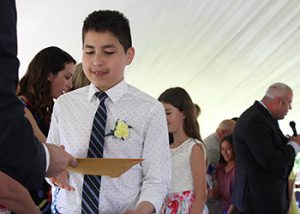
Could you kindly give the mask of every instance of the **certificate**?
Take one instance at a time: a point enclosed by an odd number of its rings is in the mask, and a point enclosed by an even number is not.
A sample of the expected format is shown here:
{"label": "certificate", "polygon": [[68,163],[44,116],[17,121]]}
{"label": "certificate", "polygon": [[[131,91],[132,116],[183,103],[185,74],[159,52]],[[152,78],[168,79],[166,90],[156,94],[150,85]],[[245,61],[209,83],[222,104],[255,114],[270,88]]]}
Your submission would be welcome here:
{"label": "certificate", "polygon": [[108,176],[114,178],[119,177],[133,166],[143,161],[143,159],[135,159],[115,158],[77,158],[78,163],[78,167],[73,167],[69,166],[67,170],[79,173],[91,175]]}

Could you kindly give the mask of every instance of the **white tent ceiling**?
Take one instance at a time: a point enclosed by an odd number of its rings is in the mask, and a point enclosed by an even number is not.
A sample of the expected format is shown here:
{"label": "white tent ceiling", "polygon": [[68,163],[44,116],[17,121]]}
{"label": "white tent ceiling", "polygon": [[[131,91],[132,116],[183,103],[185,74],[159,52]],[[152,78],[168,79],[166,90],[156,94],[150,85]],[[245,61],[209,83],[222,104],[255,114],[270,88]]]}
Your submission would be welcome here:
{"label": "white tent ceiling", "polygon": [[92,11],[102,9],[110,9],[122,11],[130,20],[133,42],[136,52],[135,60],[127,69],[125,79],[131,84],[157,98],[161,92],[170,87],[179,86],[185,88],[191,96],[194,102],[201,106],[202,113],[199,119],[203,138],[213,132],[221,120],[238,116],[257,99],[261,99],[267,87],[274,82],[285,82],[294,89],[294,97],[293,108],[285,119],[280,123],[284,133],[288,134],[292,133],[288,125],[289,121],[293,120],[300,125],[300,86],[299,82],[300,56],[300,0],[161,0],[51,0],[42,1],[34,0],[19,1],[17,3],[18,14],[19,58],[21,62],[20,77],[24,74],[28,63],[39,50],[51,45],[56,45],[70,53],[77,61],[81,61],[81,29],[83,20]]}

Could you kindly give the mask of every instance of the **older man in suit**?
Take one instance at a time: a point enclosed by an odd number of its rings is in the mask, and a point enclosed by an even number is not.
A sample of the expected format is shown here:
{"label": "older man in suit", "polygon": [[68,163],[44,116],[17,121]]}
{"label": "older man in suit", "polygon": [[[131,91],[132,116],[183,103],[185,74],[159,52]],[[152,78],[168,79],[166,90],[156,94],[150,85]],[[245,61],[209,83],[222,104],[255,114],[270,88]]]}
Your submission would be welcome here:
{"label": "older man in suit", "polygon": [[[37,141],[33,134],[31,126],[24,116],[24,111],[16,96],[16,89],[18,81],[18,70],[19,62],[17,58],[16,14],[15,0],[1,0],[0,3],[0,88],[0,170],[3,176],[7,175],[16,180],[29,189],[36,189],[40,188],[45,176],[51,177],[65,170],[68,165],[76,166],[77,162],[76,159],[59,147],[51,145],[44,145]],[[10,200],[14,200],[9,194],[5,195],[1,188],[5,185],[9,185],[13,182],[7,182],[0,187],[0,199]],[[10,186],[14,189],[14,184]]]}
{"label": "older man in suit", "polygon": [[275,83],[268,88],[265,95],[261,101],[257,101],[248,109],[242,114],[237,123],[234,134],[234,147],[235,151],[237,168],[234,187],[233,198],[233,204],[241,211],[248,214],[264,214],[268,213],[277,214],[282,214],[287,213],[289,207],[288,190],[288,176],[293,166],[296,153],[299,151],[300,137],[298,136],[287,138],[281,131],[278,125],[278,120],[283,119],[291,108],[293,93],[291,88],[283,83]]}

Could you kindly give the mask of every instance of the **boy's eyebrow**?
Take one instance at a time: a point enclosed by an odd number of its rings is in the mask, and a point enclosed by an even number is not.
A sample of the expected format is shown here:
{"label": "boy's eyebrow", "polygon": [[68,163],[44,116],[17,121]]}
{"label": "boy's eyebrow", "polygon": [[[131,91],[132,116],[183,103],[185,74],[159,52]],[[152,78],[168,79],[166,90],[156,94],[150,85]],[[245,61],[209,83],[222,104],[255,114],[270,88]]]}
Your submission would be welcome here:
{"label": "boy's eyebrow", "polygon": [[86,45],[85,43],[84,48],[94,48],[94,46],[90,45]]}
{"label": "boy's eyebrow", "polygon": [[110,44],[102,46],[102,48],[106,49],[107,48],[115,48],[116,46],[112,44]]}
{"label": "boy's eyebrow", "polygon": [[[110,44],[102,46],[103,49],[110,48],[115,48],[116,46],[112,44]],[[95,47],[91,45],[86,44],[85,46],[84,44],[84,48],[87,48],[94,49]]]}

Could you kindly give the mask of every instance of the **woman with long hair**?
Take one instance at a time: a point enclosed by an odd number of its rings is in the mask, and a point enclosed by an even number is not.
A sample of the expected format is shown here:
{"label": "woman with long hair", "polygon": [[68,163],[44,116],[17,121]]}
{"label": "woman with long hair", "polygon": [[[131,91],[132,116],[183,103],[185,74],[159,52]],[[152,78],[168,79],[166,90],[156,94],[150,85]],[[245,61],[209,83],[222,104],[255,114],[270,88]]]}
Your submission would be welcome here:
{"label": "woman with long hair", "polygon": [[40,51],[32,60],[29,65],[26,73],[19,82],[18,96],[28,109],[29,109],[36,119],[38,124],[44,135],[47,135],[50,124],[50,120],[54,103],[53,99],[57,98],[64,93],[68,92],[72,87],[72,76],[76,62],[70,54],[57,47],[51,46]]}
{"label": "woman with long hair", "polygon": [[[41,143],[45,143],[50,126],[50,121],[54,103],[54,99],[67,92],[72,88],[72,76],[76,62],[70,54],[57,47],[51,46],[40,51],[32,60],[29,65],[26,73],[20,81],[19,86],[17,90],[17,94],[24,107],[25,115],[31,124],[33,129],[34,134]],[[34,191],[29,191],[35,203],[41,210],[44,214],[51,213],[51,187],[45,180],[43,187],[38,192]]]}
{"label": "woman with long hair", "polygon": [[233,214],[238,214],[240,213],[237,208],[235,208],[231,201],[234,180],[235,178],[236,164],[234,151],[233,144],[233,135],[226,135],[220,142],[220,157],[219,164],[216,169],[216,179],[217,181],[215,186],[209,191],[209,195],[220,200],[220,213]]}

